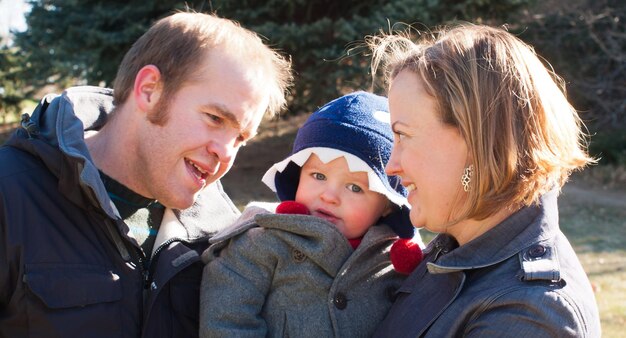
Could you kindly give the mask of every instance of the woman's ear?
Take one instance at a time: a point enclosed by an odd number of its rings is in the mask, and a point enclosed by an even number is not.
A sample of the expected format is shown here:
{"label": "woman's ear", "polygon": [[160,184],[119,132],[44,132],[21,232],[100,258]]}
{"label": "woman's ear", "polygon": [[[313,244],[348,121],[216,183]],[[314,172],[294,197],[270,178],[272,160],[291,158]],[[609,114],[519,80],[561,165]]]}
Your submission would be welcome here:
{"label": "woman's ear", "polygon": [[140,69],[135,78],[135,81],[133,89],[133,96],[139,110],[146,112],[150,112],[159,101],[161,95],[162,89],[161,75],[159,69],[153,65],[146,65]]}

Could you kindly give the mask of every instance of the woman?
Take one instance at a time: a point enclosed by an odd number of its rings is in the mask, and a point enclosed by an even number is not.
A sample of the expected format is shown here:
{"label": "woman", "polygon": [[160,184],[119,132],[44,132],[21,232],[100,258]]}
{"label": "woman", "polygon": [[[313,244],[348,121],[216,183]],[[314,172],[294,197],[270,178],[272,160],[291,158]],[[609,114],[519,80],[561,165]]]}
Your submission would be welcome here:
{"label": "woman", "polygon": [[424,260],[397,291],[394,305],[377,331],[377,336],[394,337],[507,336],[600,337],[599,315],[590,284],[570,244],[558,227],[557,194],[571,172],[593,161],[586,153],[581,121],[551,74],[541,63],[530,47],[506,31],[488,27],[465,24],[444,32],[436,40],[414,43],[407,37],[394,35],[374,37],[369,41],[374,50],[373,75],[382,66],[389,82],[389,99],[392,127],[395,137],[393,154],[386,168],[388,175],[399,175],[408,190],[412,225],[440,233],[428,246]]}

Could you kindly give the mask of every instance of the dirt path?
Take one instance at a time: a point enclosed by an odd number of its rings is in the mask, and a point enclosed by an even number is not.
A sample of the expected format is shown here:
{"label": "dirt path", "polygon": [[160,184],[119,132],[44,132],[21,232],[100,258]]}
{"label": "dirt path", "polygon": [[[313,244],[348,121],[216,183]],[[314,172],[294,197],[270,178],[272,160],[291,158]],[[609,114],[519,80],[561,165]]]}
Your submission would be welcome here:
{"label": "dirt path", "polygon": [[0,124],[0,134],[7,133],[9,133],[13,130],[19,126],[19,122],[12,122],[14,123]]}
{"label": "dirt path", "polygon": [[562,190],[562,199],[569,199],[575,202],[613,207],[626,209],[626,192],[610,190],[594,187],[590,187],[586,184],[580,184],[573,181],[565,185]]}

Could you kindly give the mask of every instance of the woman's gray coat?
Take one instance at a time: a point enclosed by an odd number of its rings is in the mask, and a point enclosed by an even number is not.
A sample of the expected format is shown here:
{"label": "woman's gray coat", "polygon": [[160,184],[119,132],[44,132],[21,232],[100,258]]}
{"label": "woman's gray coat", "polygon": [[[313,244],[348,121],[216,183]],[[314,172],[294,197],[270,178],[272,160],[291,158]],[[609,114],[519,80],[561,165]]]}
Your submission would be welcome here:
{"label": "woman's gray coat", "polygon": [[600,327],[598,310],[590,283],[569,242],[559,229],[556,190],[541,197],[539,205],[524,208],[474,240],[460,247],[455,247],[456,242],[448,236],[440,235],[429,244],[424,260],[406,280],[398,292],[398,297],[387,317],[377,330],[376,337],[545,337],[600,337]]}
{"label": "woman's gray coat", "polygon": [[366,234],[358,248],[354,251],[342,234],[330,223],[320,218],[302,215],[272,214],[255,210],[246,210],[237,224],[212,238],[213,245],[202,256],[209,263],[205,266],[201,291],[200,336],[208,337],[369,337],[386,314],[392,302],[392,295],[404,278],[390,266],[389,249],[398,236],[386,225],[373,226]]}

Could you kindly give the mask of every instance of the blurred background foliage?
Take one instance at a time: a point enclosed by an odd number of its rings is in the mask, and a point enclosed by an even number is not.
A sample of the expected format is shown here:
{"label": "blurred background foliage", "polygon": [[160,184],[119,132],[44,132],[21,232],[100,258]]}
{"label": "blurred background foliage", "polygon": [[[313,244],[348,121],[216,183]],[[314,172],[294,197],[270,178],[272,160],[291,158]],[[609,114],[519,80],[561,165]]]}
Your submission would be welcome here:
{"label": "blurred background foliage", "polygon": [[12,114],[14,115],[19,114],[21,107],[21,102],[25,99],[23,90],[24,84],[22,77],[24,73],[23,69],[23,65],[19,56],[16,48],[4,47],[0,49],[0,123],[5,123],[8,116]]}
{"label": "blurred background foliage", "polygon": [[127,49],[154,21],[175,11],[189,9],[201,12],[210,12],[239,21],[241,25],[260,33],[270,46],[291,57],[296,75],[296,86],[292,88],[287,115],[310,112],[331,99],[356,89],[370,89],[372,80],[369,70],[369,58],[362,44],[364,36],[394,29],[403,30],[409,25],[421,30],[456,21],[465,21],[495,25],[507,25],[508,29],[533,46],[567,83],[568,95],[586,123],[592,136],[591,150],[609,163],[626,163],[626,6],[624,0],[371,0],[347,1],[325,0],[240,0],[186,1],[164,0],[157,1],[133,0],[30,0],[31,11],[27,16],[27,30],[16,34],[15,43],[0,50],[0,114],[19,109],[20,99],[32,97],[37,90],[51,84],[56,85],[59,90],[70,85],[112,85],[118,65]]}

